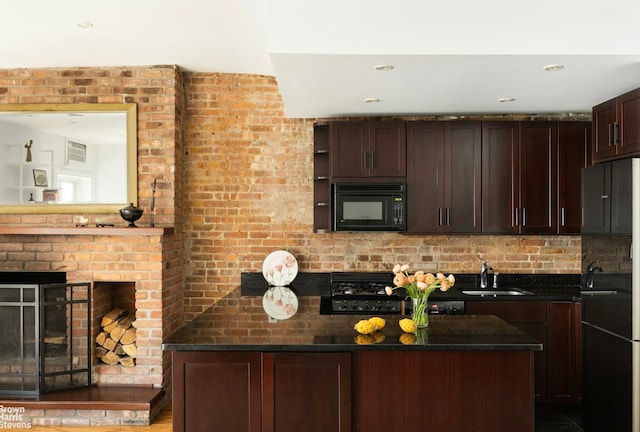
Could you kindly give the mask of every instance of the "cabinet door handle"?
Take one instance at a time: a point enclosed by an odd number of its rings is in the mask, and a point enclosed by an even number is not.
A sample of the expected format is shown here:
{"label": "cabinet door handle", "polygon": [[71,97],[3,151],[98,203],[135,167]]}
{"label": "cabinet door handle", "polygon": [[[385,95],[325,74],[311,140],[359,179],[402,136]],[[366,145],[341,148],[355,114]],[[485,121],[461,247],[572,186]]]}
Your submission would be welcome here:
{"label": "cabinet door handle", "polygon": [[446,211],[446,225],[449,226],[450,226],[450,208],[447,208]]}
{"label": "cabinet door handle", "polygon": [[608,127],[608,144],[610,147],[613,143],[613,124],[609,124]]}
{"label": "cabinet door handle", "polygon": [[442,208],[438,208],[438,225],[441,226],[442,226],[443,222]]}
{"label": "cabinet door handle", "polygon": [[608,199],[609,197],[609,195],[608,195],[604,194],[606,195],[601,195],[600,198],[603,199]]}
{"label": "cabinet door handle", "polygon": [[375,151],[371,151],[370,154],[370,167],[371,169],[375,169]]}
{"label": "cabinet door handle", "polygon": [[565,220],[566,214],[566,210],[563,206],[563,208],[561,208],[561,226],[565,226],[566,222]]}
{"label": "cabinet door handle", "polygon": [[368,153],[369,152],[364,152],[363,155],[362,163],[363,169],[367,169]]}
{"label": "cabinet door handle", "polygon": [[522,208],[522,226],[526,226],[526,208]]}
{"label": "cabinet door handle", "polygon": [[619,130],[619,125],[618,123],[614,123],[613,126],[613,144],[616,145],[620,143]]}
{"label": "cabinet door handle", "polygon": [[518,208],[516,208],[514,209],[515,213],[515,226],[518,226],[519,224],[519,213]]}

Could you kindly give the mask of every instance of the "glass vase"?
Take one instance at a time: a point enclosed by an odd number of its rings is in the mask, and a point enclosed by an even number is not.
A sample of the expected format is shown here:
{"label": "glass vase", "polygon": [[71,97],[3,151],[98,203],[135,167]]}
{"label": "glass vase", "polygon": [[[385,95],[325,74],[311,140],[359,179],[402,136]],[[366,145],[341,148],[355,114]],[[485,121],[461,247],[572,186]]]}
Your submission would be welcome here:
{"label": "glass vase", "polygon": [[411,318],[415,323],[418,328],[427,328],[429,324],[429,317],[427,308],[428,296],[420,296],[418,297],[412,297],[412,313]]}

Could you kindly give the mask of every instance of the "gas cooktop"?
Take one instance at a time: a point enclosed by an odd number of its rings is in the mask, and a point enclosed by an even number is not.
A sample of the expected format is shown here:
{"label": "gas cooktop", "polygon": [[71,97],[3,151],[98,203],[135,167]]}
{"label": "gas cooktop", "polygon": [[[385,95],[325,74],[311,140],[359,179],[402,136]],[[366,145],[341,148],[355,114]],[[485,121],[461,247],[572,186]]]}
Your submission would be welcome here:
{"label": "gas cooktop", "polygon": [[[382,273],[368,272],[336,272],[331,274],[331,296],[321,298],[321,314],[361,314],[366,313],[389,314],[411,314],[411,301],[405,301],[403,290],[394,291],[399,294],[388,295],[384,288],[392,285],[393,275],[387,272]],[[464,314],[464,301],[429,301],[429,314]]]}

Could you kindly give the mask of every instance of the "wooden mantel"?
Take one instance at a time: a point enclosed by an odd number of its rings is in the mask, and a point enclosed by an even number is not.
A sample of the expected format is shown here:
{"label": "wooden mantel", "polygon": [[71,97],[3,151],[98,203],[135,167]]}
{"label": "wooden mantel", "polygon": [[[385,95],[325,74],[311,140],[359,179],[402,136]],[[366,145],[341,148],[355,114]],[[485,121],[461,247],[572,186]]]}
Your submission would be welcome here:
{"label": "wooden mantel", "polygon": [[54,227],[36,226],[0,226],[0,235],[6,234],[13,235],[110,235],[125,236],[129,235],[134,236],[144,235],[149,236],[174,234],[174,227],[137,227],[133,228],[125,227]]}

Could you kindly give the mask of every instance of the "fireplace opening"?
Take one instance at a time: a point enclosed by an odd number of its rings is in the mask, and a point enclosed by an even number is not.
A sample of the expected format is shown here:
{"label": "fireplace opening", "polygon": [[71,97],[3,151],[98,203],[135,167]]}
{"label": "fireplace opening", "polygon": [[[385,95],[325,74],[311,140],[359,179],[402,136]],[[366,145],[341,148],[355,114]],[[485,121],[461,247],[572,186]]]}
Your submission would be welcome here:
{"label": "fireplace opening", "polygon": [[[30,395],[89,386],[91,382],[90,287],[89,283],[32,283],[26,282],[6,283],[8,275],[4,273],[0,279],[0,340],[0,395]],[[31,273],[31,280],[41,282],[48,277]],[[53,273],[49,275],[49,280],[59,280],[60,276]],[[14,280],[27,280],[28,276],[20,274]]]}

